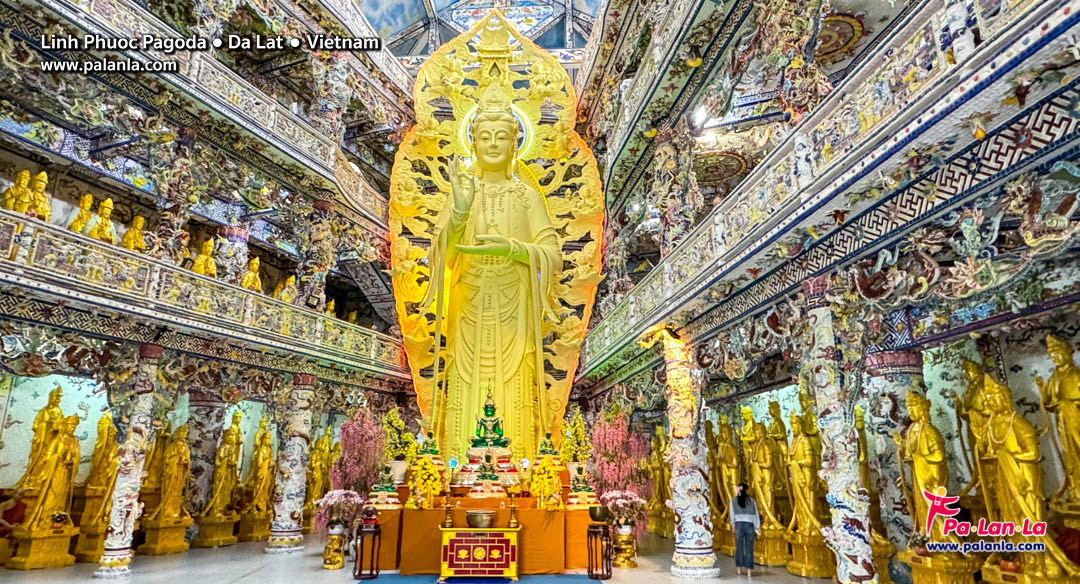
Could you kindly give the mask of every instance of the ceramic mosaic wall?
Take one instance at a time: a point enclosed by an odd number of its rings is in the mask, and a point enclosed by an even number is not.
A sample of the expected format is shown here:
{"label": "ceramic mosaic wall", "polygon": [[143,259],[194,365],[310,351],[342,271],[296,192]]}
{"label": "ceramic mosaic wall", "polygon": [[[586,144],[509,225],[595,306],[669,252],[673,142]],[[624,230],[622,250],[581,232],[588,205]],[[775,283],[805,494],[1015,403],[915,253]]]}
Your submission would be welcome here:
{"label": "ceramic mosaic wall", "polygon": [[37,411],[47,404],[50,391],[58,384],[64,389],[60,405],[65,415],[78,414],[81,419],[75,433],[81,444],[80,467],[75,479],[80,482],[87,475],[97,433],[96,429],[99,415],[108,408],[105,393],[100,390],[100,384],[92,379],[54,375],[38,378],[4,376],[0,381],[0,415],[3,422],[0,426],[0,488],[11,487],[22,475],[26,467],[32,434],[32,424]]}

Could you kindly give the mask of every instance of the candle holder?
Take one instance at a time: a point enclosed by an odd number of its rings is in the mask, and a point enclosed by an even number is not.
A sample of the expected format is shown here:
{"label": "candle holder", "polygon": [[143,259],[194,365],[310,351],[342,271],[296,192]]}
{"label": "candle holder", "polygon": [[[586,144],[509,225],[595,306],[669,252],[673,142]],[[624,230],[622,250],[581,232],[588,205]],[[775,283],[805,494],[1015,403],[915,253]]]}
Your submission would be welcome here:
{"label": "candle holder", "polygon": [[518,527],[519,525],[516,514],[515,495],[514,489],[508,493],[510,498],[510,511],[508,523],[508,528],[513,529]]}
{"label": "candle holder", "polygon": [[[444,519],[441,525],[443,528],[450,529],[454,526],[450,501],[451,497],[451,491],[449,478],[446,478],[444,485],[445,490],[444,499]],[[452,465],[455,461],[451,459]],[[452,466],[451,468],[449,472],[452,472]]]}

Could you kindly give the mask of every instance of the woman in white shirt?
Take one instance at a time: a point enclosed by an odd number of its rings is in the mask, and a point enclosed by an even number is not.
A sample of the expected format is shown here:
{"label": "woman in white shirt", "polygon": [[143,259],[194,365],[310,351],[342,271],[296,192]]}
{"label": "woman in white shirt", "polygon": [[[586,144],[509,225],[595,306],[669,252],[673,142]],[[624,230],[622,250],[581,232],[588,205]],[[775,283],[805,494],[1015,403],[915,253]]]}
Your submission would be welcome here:
{"label": "woman in white shirt", "polygon": [[754,562],[754,542],[760,527],[760,519],[755,503],[748,493],[748,486],[744,483],[740,483],[737,488],[737,494],[730,502],[731,513],[729,514],[735,537],[735,558],[737,574],[742,574],[744,569],[747,575],[751,575]]}

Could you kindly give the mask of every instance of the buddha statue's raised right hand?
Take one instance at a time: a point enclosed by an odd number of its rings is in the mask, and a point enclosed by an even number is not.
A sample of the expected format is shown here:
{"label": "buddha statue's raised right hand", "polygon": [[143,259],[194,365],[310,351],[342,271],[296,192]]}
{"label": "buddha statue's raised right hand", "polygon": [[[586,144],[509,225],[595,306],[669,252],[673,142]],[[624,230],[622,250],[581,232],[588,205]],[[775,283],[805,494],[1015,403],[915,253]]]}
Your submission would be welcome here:
{"label": "buddha statue's raised right hand", "polygon": [[472,205],[476,190],[475,179],[467,174],[461,165],[460,159],[455,157],[452,161],[448,169],[451,186],[451,194],[453,202],[453,208],[456,213],[463,214],[468,213]]}

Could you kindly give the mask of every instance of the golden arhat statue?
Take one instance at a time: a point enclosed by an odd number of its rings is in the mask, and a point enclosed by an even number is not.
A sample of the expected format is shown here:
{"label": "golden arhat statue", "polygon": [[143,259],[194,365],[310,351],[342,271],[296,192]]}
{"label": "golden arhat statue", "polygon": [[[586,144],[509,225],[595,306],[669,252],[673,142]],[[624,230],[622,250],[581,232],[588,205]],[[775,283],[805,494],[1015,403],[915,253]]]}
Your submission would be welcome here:
{"label": "golden arhat statue", "polygon": [[474,431],[474,414],[482,409],[489,386],[496,406],[505,413],[504,433],[513,437],[513,458],[534,455],[543,436],[559,432],[599,277],[604,207],[596,161],[574,129],[576,99],[569,76],[554,57],[517,32],[497,9],[468,31],[438,49],[419,71],[414,93],[417,124],[407,133],[398,152],[391,177],[390,233],[392,274],[396,307],[420,408],[446,455],[460,458]]}

